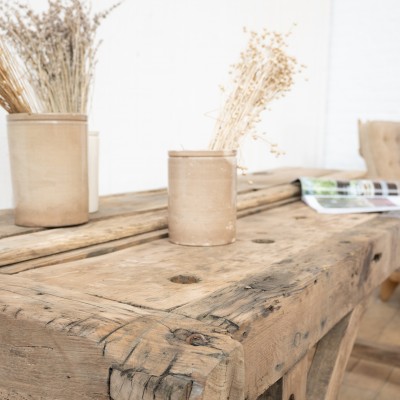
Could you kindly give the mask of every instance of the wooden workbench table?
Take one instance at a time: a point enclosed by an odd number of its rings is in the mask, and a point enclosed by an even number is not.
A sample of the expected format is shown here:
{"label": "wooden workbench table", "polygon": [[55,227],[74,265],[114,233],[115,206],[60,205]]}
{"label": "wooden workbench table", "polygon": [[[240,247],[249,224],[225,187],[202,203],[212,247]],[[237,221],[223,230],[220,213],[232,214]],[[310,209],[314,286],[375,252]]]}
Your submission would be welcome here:
{"label": "wooden workbench table", "polygon": [[207,248],[178,246],[168,243],[166,227],[166,190],[106,197],[101,200],[101,207],[88,224],[77,227],[44,230],[15,227],[9,211],[0,212],[0,399],[136,400],[141,399],[242,400],[246,399],[317,400],[335,399],[367,296],[400,264],[400,220],[396,214],[319,215],[299,201],[299,186],[290,182],[300,175],[354,178],[360,174],[318,170],[283,169],[244,178],[239,185],[237,242],[231,245]]}

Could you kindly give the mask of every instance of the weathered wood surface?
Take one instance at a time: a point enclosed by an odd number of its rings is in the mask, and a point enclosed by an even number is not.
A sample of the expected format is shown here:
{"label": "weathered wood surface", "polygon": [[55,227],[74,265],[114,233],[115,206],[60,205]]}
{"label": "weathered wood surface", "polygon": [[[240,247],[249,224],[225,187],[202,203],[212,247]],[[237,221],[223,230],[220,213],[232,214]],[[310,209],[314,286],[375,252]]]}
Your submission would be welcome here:
{"label": "weathered wood surface", "polygon": [[[166,239],[152,238],[126,248],[80,260],[0,275],[0,362],[7,367],[0,369],[0,393],[19,390],[21,395],[28,394],[34,399],[72,399],[77,392],[82,399],[207,399],[254,400],[281,378],[281,392],[289,393],[295,382],[302,382],[297,390],[304,394],[303,360],[309,350],[348,314],[400,264],[400,219],[393,215],[383,217],[371,214],[341,216],[319,215],[298,201],[244,217],[238,221],[238,241],[233,245],[210,248],[194,248],[171,245]],[[261,205],[254,199],[254,208]]]}
{"label": "weathered wood surface", "polygon": [[145,243],[159,239],[168,237],[168,233],[167,229],[162,229],[154,231],[108,242],[76,249],[76,250],[67,251],[24,261],[13,264],[0,267],[0,274],[16,274],[26,270],[49,266],[72,261],[101,256],[107,254],[130,247]]}
{"label": "weathered wood surface", "polygon": [[339,392],[340,387],[348,360],[350,356],[357,333],[360,320],[365,310],[366,305],[366,301],[362,301],[346,316],[339,322],[317,343],[310,370],[307,386],[307,400],[317,400],[321,399],[332,400],[336,400]]}
{"label": "weathered wood surface", "polygon": [[[154,241],[98,257],[93,257],[80,261],[50,266],[51,274],[48,267],[23,272],[23,276],[42,282],[57,285],[62,282],[63,287],[83,291],[92,295],[132,304],[143,307],[167,311],[201,299],[230,283],[235,284],[238,280],[252,276],[260,271],[263,265],[272,265],[284,259],[294,258],[303,250],[310,251],[310,238],[317,251],[333,234],[341,234],[343,229],[350,229],[360,223],[375,218],[372,214],[356,215],[345,219],[338,225],[338,216],[328,215],[321,219],[317,213],[298,202],[293,204],[274,209],[239,220],[237,242],[227,247],[178,247],[166,240]],[[178,285],[169,280],[175,276],[193,276],[200,281],[195,285]],[[314,231],[318,224],[321,231]],[[132,287],[135,291],[133,297]]]}
{"label": "weathered wood surface", "polygon": [[[190,390],[193,399],[202,398],[228,398],[227,389],[239,399],[243,392],[242,351],[241,345],[229,337],[202,323],[177,315],[165,313],[156,313],[105,300],[99,301],[91,296],[76,292],[36,283],[18,276],[5,276],[0,289],[0,359],[2,363],[0,386],[30,394],[32,398],[59,399],[73,399],[78,393],[80,399],[108,399],[111,391],[113,399],[125,399],[126,390],[124,380],[144,379],[133,398],[168,398],[169,390],[178,390],[182,385]],[[198,342],[192,333],[204,338],[204,342]],[[223,377],[229,381],[223,383]]]}
{"label": "weathered wood surface", "polygon": [[306,392],[308,369],[309,369],[308,360],[307,354],[293,366],[290,371],[283,376],[282,381],[282,399],[295,400],[306,400]]}
{"label": "weathered wood surface", "polygon": [[[101,197],[99,203],[99,211],[90,215],[90,221],[95,221],[125,215],[136,215],[144,212],[165,210],[167,206],[167,193],[166,189],[160,189],[151,191],[127,193]],[[301,176],[317,176],[336,172],[333,170],[323,170],[300,168],[282,168],[278,170],[267,171],[245,176],[239,177],[238,186],[238,192],[242,194],[273,186],[277,186],[289,183]],[[27,228],[15,226],[12,210],[0,210],[0,239],[6,237],[40,231],[44,229],[38,228]]]}
{"label": "weathered wood surface", "polygon": [[[10,212],[4,212],[0,217],[0,266],[3,266],[78,249],[138,235],[167,227],[166,196],[165,191],[153,191],[147,197],[145,193],[139,193],[139,200],[129,203],[122,195],[104,199],[105,205],[104,211],[100,212],[98,218],[95,213],[87,224],[80,226],[47,230],[43,230],[15,227],[10,221]],[[243,188],[238,197],[238,211],[241,212],[263,206],[268,206],[274,203],[292,199],[300,194],[299,186],[289,183],[300,175],[327,175],[321,170],[297,169],[288,169],[283,171],[283,177],[277,172],[264,175],[260,174],[257,180],[258,184],[252,190]],[[345,176],[360,176],[360,171],[345,172]],[[122,203],[120,213],[116,214],[118,201]],[[127,194],[127,199],[131,198],[133,194]],[[265,186],[260,186],[263,180]],[[2,218],[6,220],[2,224]],[[18,240],[14,239],[17,234]],[[341,176],[340,172],[335,174]]]}

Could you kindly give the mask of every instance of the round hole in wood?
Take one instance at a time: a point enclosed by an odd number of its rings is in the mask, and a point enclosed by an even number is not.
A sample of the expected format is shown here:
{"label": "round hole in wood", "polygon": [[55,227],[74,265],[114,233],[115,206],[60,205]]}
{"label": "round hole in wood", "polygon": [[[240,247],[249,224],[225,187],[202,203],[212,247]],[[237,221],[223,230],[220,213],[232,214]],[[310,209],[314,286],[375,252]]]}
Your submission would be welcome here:
{"label": "round hole in wood", "polygon": [[270,239],[260,238],[261,239],[256,239],[252,240],[253,243],[264,244],[270,244],[275,243],[275,241]]}
{"label": "round hole in wood", "polygon": [[192,284],[197,283],[201,280],[195,276],[183,275],[178,275],[171,278],[170,279],[171,282],[181,284]]}

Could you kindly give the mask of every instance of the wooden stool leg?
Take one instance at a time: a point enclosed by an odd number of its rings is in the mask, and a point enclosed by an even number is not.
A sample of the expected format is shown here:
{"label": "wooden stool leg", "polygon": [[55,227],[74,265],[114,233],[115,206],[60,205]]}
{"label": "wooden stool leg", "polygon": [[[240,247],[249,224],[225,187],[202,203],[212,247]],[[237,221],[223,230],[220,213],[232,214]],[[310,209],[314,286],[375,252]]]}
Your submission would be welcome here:
{"label": "wooden stool leg", "polygon": [[399,282],[392,280],[390,276],[388,279],[387,279],[381,284],[380,289],[380,296],[381,300],[385,302],[388,301],[391,296],[399,284]]}
{"label": "wooden stool leg", "polygon": [[346,365],[354,344],[360,320],[365,310],[366,301],[362,301],[358,306],[331,329],[318,343],[316,347],[316,351],[309,371],[307,386],[307,400],[336,400],[345,371]]}

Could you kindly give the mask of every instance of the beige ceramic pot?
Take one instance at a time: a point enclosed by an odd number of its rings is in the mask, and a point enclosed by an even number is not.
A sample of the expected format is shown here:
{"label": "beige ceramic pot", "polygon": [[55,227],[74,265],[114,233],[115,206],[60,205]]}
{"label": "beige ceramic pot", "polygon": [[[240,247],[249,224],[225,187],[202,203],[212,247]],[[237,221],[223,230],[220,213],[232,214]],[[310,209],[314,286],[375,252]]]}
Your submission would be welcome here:
{"label": "beige ceramic pot", "polygon": [[176,244],[198,246],[208,246],[229,244],[235,241],[236,229],[236,182],[237,178],[236,165],[236,151],[170,151],[169,156],[168,214],[169,235],[170,241]]}
{"label": "beige ceramic pot", "polygon": [[88,221],[88,182],[87,159],[87,116],[78,114],[12,114],[7,117],[8,136],[15,210],[15,224],[23,226],[55,227],[80,224]]}

